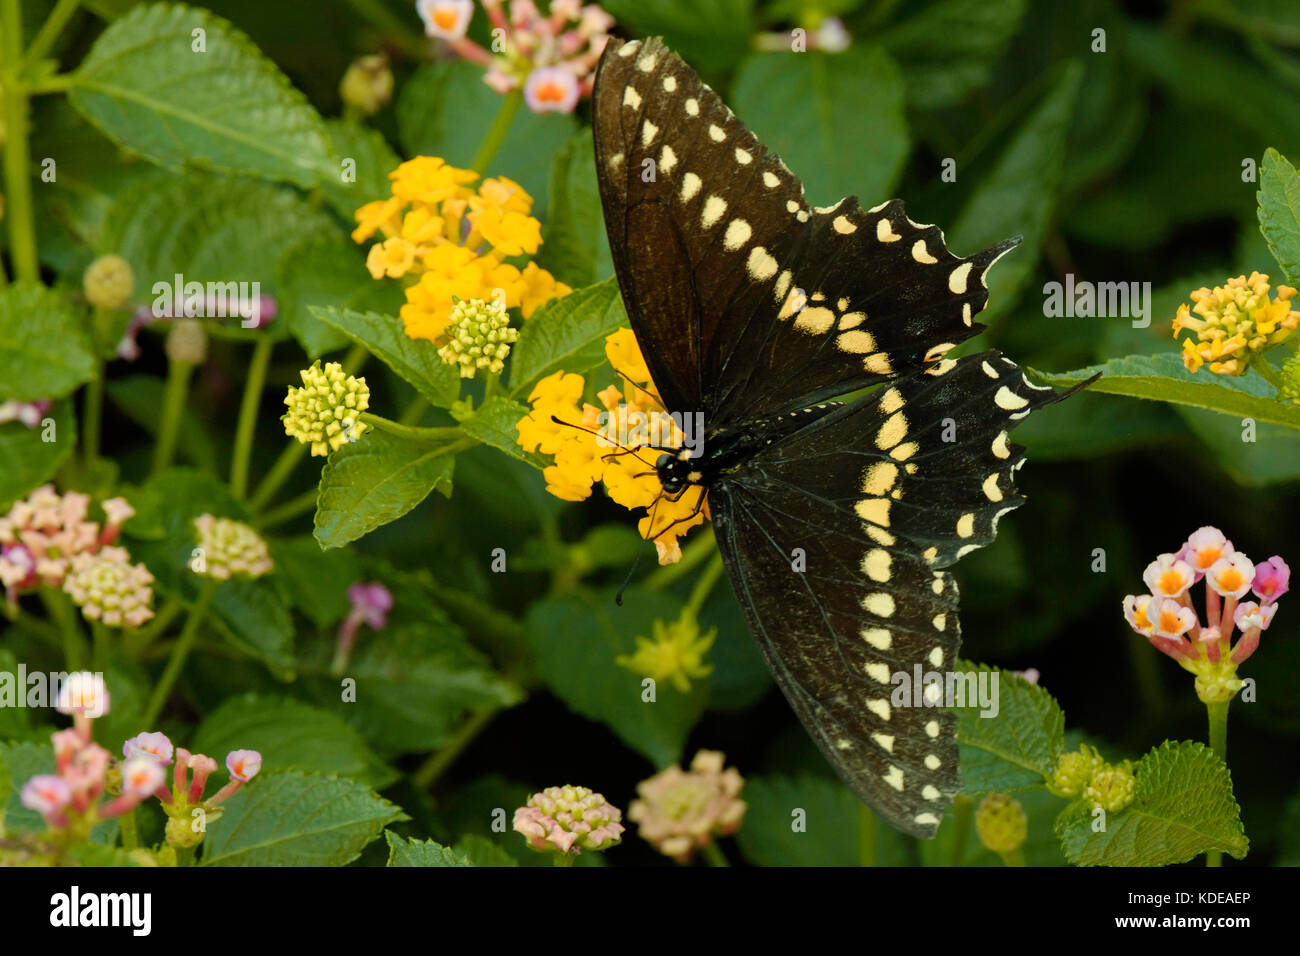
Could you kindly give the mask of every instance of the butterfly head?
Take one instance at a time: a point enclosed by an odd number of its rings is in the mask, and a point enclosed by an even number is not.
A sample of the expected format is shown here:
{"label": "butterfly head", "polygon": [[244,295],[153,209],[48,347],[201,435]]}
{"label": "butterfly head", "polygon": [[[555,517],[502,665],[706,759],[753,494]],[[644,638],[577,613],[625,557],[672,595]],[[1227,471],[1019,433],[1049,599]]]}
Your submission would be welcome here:
{"label": "butterfly head", "polygon": [[671,499],[677,499],[689,486],[703,484],[703,474],[689,449],[683,448],[675,452],[661,454],[656,463],[656,473],[666,495]]}

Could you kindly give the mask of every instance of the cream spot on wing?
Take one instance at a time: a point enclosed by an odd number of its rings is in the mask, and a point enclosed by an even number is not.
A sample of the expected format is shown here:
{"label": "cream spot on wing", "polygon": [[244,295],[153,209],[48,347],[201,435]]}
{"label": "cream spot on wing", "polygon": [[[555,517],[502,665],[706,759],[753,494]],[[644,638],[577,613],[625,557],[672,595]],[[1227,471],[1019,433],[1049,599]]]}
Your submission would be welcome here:
{"label": "cream spot on wing", "polygon": [[681,199],[684,201],[689,201],[698,193],[702,185],[702,179],[697,175],[689,172],[683,177],[681,193]]}
{"label": "cream spot on wing", "polygon": [[872,352],[876,346],[874,338],[868,331],[854,330],[840,333],[837,337],[837,346],[841,351],[853,354],[862,354]]}
{"label": "cream spot on wing", "polygon": [[877,662],[864,664],[864,672],[875,681],[882,684],[890,684],[891,672],[888,666],[883,663]]}
{"label": "cream spot on wing", "polygon": [[795,328],[810,334],[824,334],[833,328],[835,321],[835,316],[832,310],[824,306],[806,307],[801,310],[794,324]]}
{"label": "cream spot on wing", "polygon": [[937,595],[943,593],[945,586],[945,580],[942,574],[936,574],[932,580],[932,590]]}
{"label": "cream spot on wing", "polygon": [[1001,459],[1005,459],[1009,457],[1011,453],[1008,442],[1008,432],[1002,431],[994,440],[991,447],[995,456]]}
{"label": "cream spot on wing", "polygon": [[837,301],[836,306],[838,311],[843,312],[848,309],[850,301],[848,297],[840,297]]}
{"label": "cream spot on wing", "polygon": [[946,342],[933,345],[925,354],[924,361],[931,362],[938,360],[955,346],[956,343]]}
{"label": "cream spot on wing", "polygon": [[946,626],[946,613],[941,613],[934,616],[932,620],[932,623],[935,629],[941,632],[945,630]]}
{"label": "cream spot on wing", "polygon": [[787,293],[792,279],[792,274],[790,270],[783,270],[774,285],[774,297],[778,302],[783,300]]}
{"label": "cream spot on wing", "polygon": [[935,801],[941,796],[940,791],[932,785],[925,785],[922,790],[922,797],[928,801]]}
{"label": "cream spot on wing", "polygon": [[901,393],[895,388],[890,387],[882,396],[879,405],[882,412],[889,414],[896,412],[904,406],[905,401]]}
{"label": "cream spot on wing", "polygon": [[1003,500],[1003,494],[998,485],[998,473],[991,473],[985,480],[982,485],[983,492],[990,501],[997,502]]}
{"label": "cream spot on wing", "polygon": [[1001,386],[995,395],[994,401],[997,406],[1003,410],[1012,411],[1024,408],[1028,405],[1028,400],[1022,397],[1017,395],[1006,386]]}
{"label": "cream spot on wing", "polygon": [[724,247],[729,250],[737,250],[748,241],[752,233],[751,227],[744,219],[734,219],[729,223],[724,238]]}
{"label": "cream spot on wing", "polygon": [[787,210],[791,213],[797,213],[800,209],[800,203],[797,201],[792,199],[787,201],[786,206]]}
{"label": "cream spot on wing", "polygon": [[877,224],[877,240],[883,243],[887,243],[897,241],[901,239],[901,235],[893,231],[891,222],[887,219],[881,218]]}
{"label": "cream spot on wing", "polygon": [[940,758],[933,754],[931,754],[926,756],[924,762],[926,767],[931,770],[938,770],[942,765]]}
{"label": "cream spot on wing", "polygon": [[887,752],[892,753],[895,741],[895,737],[892,735],[879,734],[872,734],[871,739]]}
{"label": "cream spot on wing", "polygon": [[940,733],[940,724],[936,721],[930,721],[925,726],[925,731],[928,736],[935,739]]}
{"label": "cream spot on wing", "polygon": [[765,171],[762,178],[765,185],[769,188],[775,188],[780,185],[780,179],[774,174],[769,171]]}
{"label": "cream spot on wing", "polygon": [[938,554],[938,548],[933,546],[924,550],[923,556],[927,562],[933,562],[936,558]]}
{"label": "cream spot on wing", "polygon": [[856,224],[852,223],[846,216],[840,215],[835,218],[832,223],[834,230],[838,233],[847,235],[856,232],[857,228]]}
{"label": "cream spot on wing", "polygon": [[895,601],[892,595],[886,592],[877,592],[868,595],[862,599],[862,607],[869,613],[879,617],[891,617],[895,610]]}
{"label": "cream spot on wing", "polygon": [[719,196],[713,195],[705,201],[701,217],[701,227],[707,230],[717,223],[725,213],[727,208],[727,202]]}
{"label": "cream spot on wing", "polygon": [[637,64],[638,69],[643,72],[651,72],[654,68],[657,62],[657,57],[653,54],[647,54],[638,59]]}
{"label": "cream spot on wing", "polygon": [[926,687],[923,693],[923,700],[930,705],[936,705],[942,699],[942,691],[939,685],[932,683]]}
{"label": "cream spot on wing", "polygon": [[801,223],[807,222],[810,217],[808,211],[800,209],[795,215],[797,220]]}
{"label": "cream spot on wing", "polygon": [[838,327],[842,330],[849,330],[855,328],[866,320],[866,313],[859,311],[843,313],[840,318]]}
{"label": "cream spot on wing", "polygon": [[668,145],[664,145],[661,151],[661,155],[659,163],[659,169],[664,173],[670,173],[672,169],[676,166],[677,158],[673,149]]}
{"label": "cream spot on wing", "polygon": [[866,705],[867,709],[881,718],[886,721],[890,720],[892,715],[892,711],[888,701],[884,699],[875,699],[867,701]]}
{"label": "cream spot on wing", "polygon": [[628,86],[625,90],[623,100],[623,106],[636,109],[640,107],[641,103],[641,98],[638,92],[635,88]]}
{"label": "cream spot on wing", "polygon": [[709,136],[716,142],[722,142],[725,138],[725,131],[714,123],[709,126]]}
{"label": "cream spot on wing", "polygon": [[963,294],[966,290],[968,277],[972,267],[972,263],[966,262],[955,268],[950,274],[948,283],[950,291],[955,294]]}
{"label": "cream spot on wing", "polygon": [[914,822],[921,825],[936,825],[940,823],[940,819],[935,815],[931,813],[924,813],[914,816]]}
{"label": "cream spot on wing", "polygon": [[688,98],[684,104],[687,114],[693,117],[698,116],[699,110],[698,101],[694,98]]}
{"label": "cream spot on wing", "polygon": [[820,214],[828,214],[837,210],[844,201],[844,198],[842,198],[834,204],[827,206],[815,207],[815,211]]}
{"label": "cream spot on wing", "polygon": [[888,418],[880,428],[875,439],[876,447],[881,450],[887,450],[897,445],[907,435],[908,421],[902,412],[896,412]]}
{"label": "cream spot on wing", "polygon": [[663,78],[663,89],[667,92],[671,93],[676,91],[677,86],[677,82],[676,78],[670,75]]}
{"label": "cream spot on wing", "polygon": [[632,55],[635,51],[641,47],[641,40],[631,40],[618,49],[618,56],[625,58]]}
{"label": "cream spot on wing", "polygon": [[735,151],[735,157],[737,162],[741,165],[748,165],[752,160],[752,154],[745,150],[738,147]]}
{"label": "cream spot on wing", "polygon": [[861,569],[871,580],[881,583],[889,581],[891,576],[891,555],[883,549],[873,549],[864,556],[861,565]]}
{"label": "cream spot on wing", "polygon": [[898,466],[890,462],[877,462],[866,469],[861,487],[862,491],[867,494],[879,497],[884,495],[893,486],[898,474]]}
{"label": "cream spot on wing", "polygon": [[[896,460],[903,461],[911,457],[919,450],[919,446],[914,442],[906,442],[897,446],[890,451],[890,456]],[[908,465],[909,473],[914,473],[914,466]]]}
{"label": "cream spot on wing", "polygon": [[985,374],[992,379],[997,379],[999,376],[999,372],[987,361],[982,361],[981,368]]}
{"label": "cream spot on wing", "polygon": [[880,650],[887,650],[891,647],[892,641],[892,636],[890,631],[886,629],[873,627],[874,628],[863,628],[859,635],[870,645]]}
{"label": "cream spot on wing", "polygon": [[958,536],[962,538],[968,538],[972,536],[974,532],[974,521],[975,517],[973,513],[966,513],[957,522],[956,529]]}
{"label": "cream spot on wing", "polygon": [[858,512],[858,518],[875,524],[879,524],[881,528],[889,528],[889,506],[894,505],[888,498],[864,498],[853,506],[853,510]]}
{"label": "cream spot on wing", "polygon": [[943,665],[944,657],[943,649],[937,646],[931,650],[928,658],[931,664],[936,667],[939,667]]}
{"label": "cream spot on wing", "polygon": [[889,203],[887,201],[876,205],[872,207],[867,211],[870,213],[875,213],[880,211],[886,207]]}
{"label": "cream spot on wing", "polygon": [[919,239],[914,244],[911,251],[913,259],[917,262],[923,264],[932,264],[938,262],[937,258],[930,254],[928,250],[924,239]]}
{"label": "cream spot on wing", "polygon": [[806,303],[806,295],[798,286],[791,288],[778,315],[779,319],[784,320],[801,311]]}
{"label": "cream spot on wing", "polygon": [[897,542],[894,536],[882,528],[872,524],[865,524],[864,528],[869,538],[877,543],[887,547],[892,546]]}
{"label": "cream spot on wing", "polygon": [[864,359],[864,369],[875,374],[887,375],[892,373],[892,366],[886,353],[882,352],[878,352]]}
{"label": "cream spot on wing", "polygon": [[967,554],[978,550],[979,549],[977,545],[967,545],[960,548],[956,554],[955,559],[959,560]]}
{"label": "cream spot on wing", "polygon": [[747,260],[747,271],[751,278],[757,281],[766,281],[776,274],[778,269],[778,264],[775,258],[768,253],[763,246],[755,246],[751,250]]}
{"label": "cream spot on wing", "polygon": [[844,751],[852,750],[853,746],[852,741],[846,738],[839,738],[836,742],[837,749]]}
{"label": "cream spot on wing", "polygon": [[895,789],[901,792],[904,788],[904,775],[902,770],[895,766],[891,766],[888,772],[881,777],[885,782]]}
{"label": "cream spot on wing", "polygon": [[963,321],[966,326],[972,326],[972,311],[970,303],[968,302],[963,303],[962,312],[962,317]]}
{"label": "cream spot on wing", "polygon": [[641,140],[643,146],[648,146],[657,134],[659,129],[656,125],[648,121],[643,123]]}
{"label": "cream spot on wing", "polygon": [[925,371],[925,374],[935,377],[941,376],[946,374],[954,368],[957,364],[955,360],[948,359],[944,359]]}

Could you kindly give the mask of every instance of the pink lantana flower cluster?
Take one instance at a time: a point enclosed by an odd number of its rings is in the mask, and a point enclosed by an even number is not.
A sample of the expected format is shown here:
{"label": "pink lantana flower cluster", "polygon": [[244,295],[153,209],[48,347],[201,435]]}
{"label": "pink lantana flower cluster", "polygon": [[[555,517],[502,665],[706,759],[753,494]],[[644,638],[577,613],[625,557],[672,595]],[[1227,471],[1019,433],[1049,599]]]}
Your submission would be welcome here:
{"label": "pink lantana flower cluster", "polygon": [[595,67],[604,49],[614,19],[596,4],[583,5],[579,0],[551,0],[549,15],[543,15],[533,0],[483,0],[482,5],[492,26],[491,50],[486,49],[466,36],[474,10],[473,0],[418,0],[417,7],[428,36],[444,40],[456,54],[487,69],[484,82],[503,95],[522,87],[525,101],[534,113],[555,112],[572,113],[580,98],[591,94]]}
{"label": "pink lantana flower cluster", "polygon": [[[57,493],[51,484],[34,489],[27,499],[16,502],[0,520],[0,578],[11,606],[23,592],[42,587],[67,589],[87,616],[112,625],[137,626],[150,616],[152,575],[141,565],[131,565],[127,551],[110,547],[119,537],[121,526],[136,512],[124,498],[107,499],[100,504],[105,515],[104,525],[88,519],[91,497],[77,492]],[[104,582],[111,584],[107,591],[95,584]]]}
{"label": "pink lantana flower cluster", "polygon": [[524,835],[530,848],[542,852],[557,852],[569,857],[576,856],[584,850],[600,851],[619,844],[624,830],[621,811],[602,796],[585,787],[566,786],[548,788],[529,797],[526,805],[515,810],[513,829]]}
{"label": "pink lantana flower cluster", "polygon": [[[93,741],[93,721],[109,712],[110,697],[102,677],[89,671],[70,674],[60,689],[57,710],[72,717],[75,725],[52,734],[56,773],[35,775],[23,786],[20,796],[23,805],[41,815],[61,844],[84,841],[97,823],[132,811],[151,795],[159,799],[168,815],[167,843],[173,847],[193,846],[202,840],[204,831],[191,829],[194,807],[202,807],[209,823],[221,814],[217,807],[260,771],[261,757],[256,751],[241,750],[229,753],[226,763],[232,780],[205,801],[206,780],[218,765],[213,758],[179,749],[161,732],[142,733],[124,742],[122,759],[116,761],[108,750]],[[167,789],[165,768],[174,763],[173,786]]]}
{"label": "pink lantana flower cluster", "polygon": [[[1276,602],[1289,588],[1290,568],[1279,555],[1257,564],[1232,545],[1220,530],[1206,525],[1192,534],[1178,552],[1159,555],[1144,571],[1143,579],[1151,593],[1124,597],[1124,616],[1133,629],[1196,676],[1196,691],[1205,703],[1230,701],[1244,684],[1236,675],[1236,668],[1256,651],[1262,632],[1269,628],[1276,612]],[[1203,623],[1191,598],[1191,587],[1203,581],[1205,585],[1205,618]],[[1258,600],[1242,600],[1250,593]]]}
{"label": "pink lantana flower cluster", "polygon": [[696,850],[709,846],[716,836],[730,835],[740,827],[748,805],[739,796],[745,781],[735,768],[724,768],[725,757],[721,752],[702,750],[695,755],[687,772],[676,764],[637,785],[638,799],[631,804],[627,817],[638,824],[640,836],[662,853],[681,863],[689,862]]}

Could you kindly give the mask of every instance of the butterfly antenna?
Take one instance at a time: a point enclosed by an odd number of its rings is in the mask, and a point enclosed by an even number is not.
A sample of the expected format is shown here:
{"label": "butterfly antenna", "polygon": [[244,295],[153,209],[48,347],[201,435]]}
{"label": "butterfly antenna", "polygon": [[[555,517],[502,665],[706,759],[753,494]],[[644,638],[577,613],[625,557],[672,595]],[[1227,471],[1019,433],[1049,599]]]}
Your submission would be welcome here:
{"label": "butterfly antenna", "polygon": [[[550,419],[555,423],[579,430],[606,441],[623,450],[619,454],[632,454],[643,464],[653,467],[652,463],[641,458],[635,454],[638,449],[624,445],[610,438],[597,430],[561,420],[553,414]],[[607,459],[612,456],[603,456]]]}
{"label": "butterfly antenna", "polygon": [[638,549],[637,554],[629,571],[618,591],[615,598],[616,605],[621,607],[623,603],[623,596],[624,592],[629,585],[645,553],[645,549]]}

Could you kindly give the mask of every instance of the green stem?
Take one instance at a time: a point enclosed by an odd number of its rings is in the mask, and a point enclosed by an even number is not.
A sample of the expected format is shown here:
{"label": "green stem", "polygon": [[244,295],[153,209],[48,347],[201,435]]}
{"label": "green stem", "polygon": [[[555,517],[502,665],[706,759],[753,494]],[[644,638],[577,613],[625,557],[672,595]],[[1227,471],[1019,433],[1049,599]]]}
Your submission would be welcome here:
{"label": "green stem", "polygon": [[554,866],[561,867],[570,867],[574,865],[575,856],[568,853],[560,852],[554,854]]}
{"label": "green stem", "polygon": [[102,361],[97,355],[93,360],[95,365],[92,377],[86,386],[83,408],[83,420],[81,430],[83,464],[88,470],[99,458],[99,442],[102,418],[105,369]]}
{"label": "green stem", "polygon": [[56,4],[24,55],[21,68],[25,70],[46,54],[56,41],[80,4],[80,0],[59,0]]}
{"label": "green stem", "polygon": [[482,176],[499,150],[507,134],[514,117],[523,101],[523,88],[517,88],[506,96],[493,123],[481,144],[471,164],[472,170]]}
{"label": "green stem", "polygon": [[729,867],[730,865],[724,853],[714,840],[710,840],[702,849],[702,854],[710,866],[717,867]]}
{"label": "green stem", "polygon": [[3,116],[5,124],[4,169],[6,209],[12,262],[16,280],[32,282],[39,282],[39,268],[36,245],[30,174],[29,112],[28,92],[20,77],[20,67],[22,59],[22,21],[20,0],[0,0],[0,60],[3,64]]}
{"label": "green stem", "polygon": [[63,636],[65,663],[69,671],[76,671],[84,669],[88,654],[85,638],[77,621],[77,615],[69,598],[63,592],[49,588],[42,588],[40,595],[49,615],[57,624]]}
{"label": "green stem", "polygon": [[315,508],[319,492],[317,488],[311,488],[295,498],[281,505],[262,514],[258,519],[257,523],[260,528],[268,528],[292,519]]}
{"label": "green stem", "polygon": [[698,614],[714,585],[723,572],[723,563],[720,554],[715,552],[711,561],[706,569],[697,580],[690,596],[683,610],[683,617],[696,618]]}
{"label": "green stem", "polygon": [[132,632],[126,639],[126,650],[129,657],[136,658],[183,612],[185,606],[174,598],[167,601],[147,625]]}
{"label": "green stem", "polygon": [[367,412],[362,412],[359,417],[362,422],[378,430],[401,437],[426,442],[432,441],[451,440],[465,435],[458,427],[440,427],[426,428],[407,425]]}
{"label": "green stem", "polygon": [[199,627],[214,597],[220,582],[215,579],[207,578],[196,602],[191,610],[183,630],[174,647],[148,705],[140,726],[153,726],[161,712],[172,687],[183,668],[185,661],[198,633]]}
{"label": "green stem", "polygon": [[195,366],[190,363],[172,360],[169,364],[160,425],[154,452],[152,474],[156,476],[170,465],[175,451],[181,421],[187,398],[191,376]]}
{"label": "green stem", "polygon": [[240,410],[231,468],[230,486],[232,494],[241,500],[246,496],[249,465],[259,406],[274,343],[270,336],[264,334],[259,338],[250,363]]}
{"label": "green stem", "polygon": [[1023,847],[1019,847],[1014,850],[999,854],[1003,862],[1006,867],[1026,867],[1026,862]]}
{"label": "green stem", "polygon": [[684,547],[682,559],[675,564],[661,567],[649,575],[644,582],[645,587],[652,590],[662,590],[674,582],[692,571],[712,554],[716,552],[716,542],[713,534],[707,532]]}
{"label": "green stem", "polygon": [[1250,366],[1263,378],[1278,391],[1282,389],[1284,384],[1280,374],[1263,356],[1257,356]]}
{"label": "green stem", "polygon": [[406,409],[398,420],[399,424],[415,426],[422,418],[431,404],[422,396],[418,396]]}
{"label": "green stem", "polygon": [[91,630],[93,643],[92,664],[94,670],[101,673],[105,670],[108,660],[110,633],[108,628],[99,621],[91,621]]}
{"label": "green stem", "polygon": [[864,803],[859,803],[858,824],[858,866],[863,867],[874,867],[876,863],[875,816],[872,810]]}
{"label": "green stem", "polygon": [[[307,446],[297,441],[292,441],[284,449],[270,470],[264,477],[248,501],[249,508],[256,513],[267,505],[274,495],[289,477],[306,452]],[[368,354],[364,346],[357,344],[352,347],[341,363],[344,373],[353,376],[364,364]]]}
{"label": "green stem", "polygon": [[138,848],[139,842],[137,823],[135,817],[135,810],[133,809],[122,814],[119,819],[119,823],[122,836],[122,843],[123,849],[130,851]]}
{"label": "green stem", "polygon": [[[1208,735],[1210,749],[1226,764],[1227,719],[1230,701],[1206,702],[1209,726]],[[1222,851],[1213,850],[1207,852],[1206,867],[1222,867]]]}
{"label": "green stem", "polygon": [[963,865],[970,832],[974,805],[974,801],[969,797],[959,794],[954,799],[954,834],[950,862],[951,866],[958,867]]}
{"label": "green stem", "polygon": [[193,866],[196,852],[194,847],[182,847],[175,847],[176,858],[178,867]]}
{"label": "green stem", "polygon": [[426,791],[431,789],[443,774],[469,745],[486,727],[497,713],[497,707],[487,707],[476,711],[446,744],[431,755],[414,773],[412,779],[414,786],[419,790]]}

